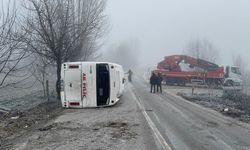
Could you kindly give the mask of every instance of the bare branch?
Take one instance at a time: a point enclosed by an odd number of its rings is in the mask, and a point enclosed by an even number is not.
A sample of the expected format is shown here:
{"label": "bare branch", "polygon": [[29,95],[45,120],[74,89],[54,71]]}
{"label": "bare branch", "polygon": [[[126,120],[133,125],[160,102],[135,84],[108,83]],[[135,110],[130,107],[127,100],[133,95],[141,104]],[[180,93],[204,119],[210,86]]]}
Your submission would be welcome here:
{"label": "bare branch", "polygon": [[57,63],[57,89],[58,95],[60,90],[59,83],[60,79],[61,63],[67,61],[71,61],[82,60],[83,57],[85,61],[86,59],[96,53],[97,49],[95,49],[98,40],[104,32],[105,29],[106,17],[103,13],[106,4],[106,0],[73,0],[27,0],[27,2],[24,6],[31,16],[26,19],[26,24],[21,27],[29,34],[22,40],[26,44],[29,50],[48,60]]}
{"label": "bare branch", "polygon": [[187,45],[185,48],[184,53],[185,53],[193,57],[206,60],[212,62],[217,63],[215,62],[219,61],[219,53],[218,49],[216,49],[212,43],[206,39],[198,39],[196,40],[191,40]]}

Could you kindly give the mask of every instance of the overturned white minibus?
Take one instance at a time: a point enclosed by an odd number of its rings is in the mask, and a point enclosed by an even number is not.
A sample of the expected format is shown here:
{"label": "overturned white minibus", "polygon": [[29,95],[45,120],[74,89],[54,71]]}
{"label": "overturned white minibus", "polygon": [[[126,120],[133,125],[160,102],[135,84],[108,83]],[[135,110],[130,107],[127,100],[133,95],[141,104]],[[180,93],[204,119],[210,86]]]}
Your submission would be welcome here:
{"label": "overturned white minibus", "polygon": [[124,76],[124,72],[122,66],[117,64],[105,62],[68,62],[62,64],[61,75],[61,98],[62,106],[66,108],[78,108],[93,107],[108,106],[116,104],[119,100],[119,98],[122,94],[124,89],[124,83],[125,81]]}

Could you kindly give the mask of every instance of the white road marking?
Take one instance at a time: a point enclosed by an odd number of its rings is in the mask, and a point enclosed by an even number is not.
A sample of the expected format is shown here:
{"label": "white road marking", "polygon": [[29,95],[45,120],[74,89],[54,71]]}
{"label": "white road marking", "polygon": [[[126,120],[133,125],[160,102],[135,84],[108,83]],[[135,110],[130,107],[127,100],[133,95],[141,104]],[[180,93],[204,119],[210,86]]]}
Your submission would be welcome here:
{"label": "white road marking", "polygon": [[[182,97],[172,93],[168,91],[163,89],[164,91],[165,92],[170,95],[180,100],[182,100],[182,101],[191,105],[199,108],[203,110],[206,110],[214,114],[217,114],[217,116],[219,115],[218,112],[208,109],[199,105],[188,101],[183,98]],[[146,77],[146,73],[144,73],[143,76],[144,81],[148,82],[146,81],[148,81]],[[220,118],[223,118],[227,120],[228,122],[229,118],[225,117],[221,115],[220,114]],[[173,108],[181,114],[184,115],[181,111],[176,108]]]}
{"label": "white road marking", "polygon": [[136,101],[139,107],[142,111],[142,113],[147,121],[155,136],[159,143],[160,143],[163,150],[172,150],[170,146],[163,137],[159,131],[156,126],[150,118],[145,110],[145,109],[141,103],[141,101],[139,97],[136,97],[135,93],[131,90],[131,88],[129,89],[132,94],[132,95]]}
{"label": "white road marking", "polygon": [[160,123],[160,119],[159,118],[154,111],[153,114],[157,121]]}
{"label": "white road marking", "polygon": [[143,75],[143,79],[147,82],[149,82],[149,79],[147,79],[146,74],[145,72]]}
{"label": "white road marking", "polygon": [[[225,119],[227,121],[231,120],[232,119],[221,115],[217,112],[213,110],[208,109],[199,105],[188,101],[183,98],[182,97],[172,93],[168,91],[163,91],[170,95],[187,103],[194,106],[199,108],[210,112],[217,115],[217,117]],[[223,141],[222,139],[218,138],[217,141],[221,143],[223,145],[228,149],[232,150],[232,147]],[[250,125],[248,124],[242,123],[237,121],[238,123],[239,124],[243,126],[246,125],[244,126],[250,127]],[[143,76],[144,81],[146,81],[147,83],[148,79],[146,77],[146,73],[144,73]],[[175,108],[175,109],[179,110],[176,108]],[[140,100],[139,97],[138,99]],[[154,115],[156,116],[155,113]],[[158,130],[157,127],[156,129]],[[170,146],[169,148],[171,149]]]}

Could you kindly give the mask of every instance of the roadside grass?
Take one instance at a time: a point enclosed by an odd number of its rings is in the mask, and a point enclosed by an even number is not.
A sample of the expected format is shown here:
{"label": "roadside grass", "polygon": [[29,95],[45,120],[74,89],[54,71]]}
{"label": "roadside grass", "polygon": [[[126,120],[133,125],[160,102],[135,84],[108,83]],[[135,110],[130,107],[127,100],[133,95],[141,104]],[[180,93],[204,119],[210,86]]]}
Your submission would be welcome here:
{"label": "roadside grass", "polygon": [[192,95],[191,93],[179,92],[176,94],[187,100],[198,104],[215,110],[222,113],[223,114],[247,123],[250,123],[250,96],[246,94],[239,92],[229,91],[231,92],[224,92],[224,93],[221,97],[208,95],[210,94],[209,93],[205,94],[204,93],[200,94],[196,94]]}
{"label": "roadside grass", "polygon": [[[8,141],[10,141],[14,140],[17,136],[24,135],[27,131],[38,130],[43,125],[50,121],[50,120],[55,118],[62,113],[63,110],[60,105],[61,105],[59,100],[55,99],[51,99],[50,103],[45,101],[47,100],[39,96],[29,95],[23,97],[19,100],[23,102],[18,107],[24,107],[26,108],[24,109],[17,109],[17,106],[16,108],[7,113],[1,115],[0,120],[1,118],[0,127],[0,148],[6,149],[10,148],[12,143]],[[32,103],[33,106],[34,104],[33,100],[34,101],[40,101],[40,103],[35,106],[36,107],[29,105],[29,107],[25,107],[25,103]]]}

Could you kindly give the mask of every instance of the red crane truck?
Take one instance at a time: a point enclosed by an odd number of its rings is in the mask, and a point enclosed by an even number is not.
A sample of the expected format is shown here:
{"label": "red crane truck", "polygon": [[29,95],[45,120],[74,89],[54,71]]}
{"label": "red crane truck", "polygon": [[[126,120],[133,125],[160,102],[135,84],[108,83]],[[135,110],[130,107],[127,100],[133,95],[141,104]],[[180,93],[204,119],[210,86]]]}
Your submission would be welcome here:
{"label": "red crane truck", "polygon": [[186,85],[186,83],[195,83],[220,86],[222,85],[235,86],[240,86],[242,83],[241,79],[241,75],[238,67],[233,67],[227,66],[225,70],[227,72],[224,72],[224,67],[221,67],[216,64],[213,63],[202,59],[198,59],[185,55],[173,55],[171,56],[166,56],[164,60],[158,63],[157,68],[157,69],[153,71],[156,73],[160,73],[162,76],[167,85],[171,85],[175,84],[180,85]]}

